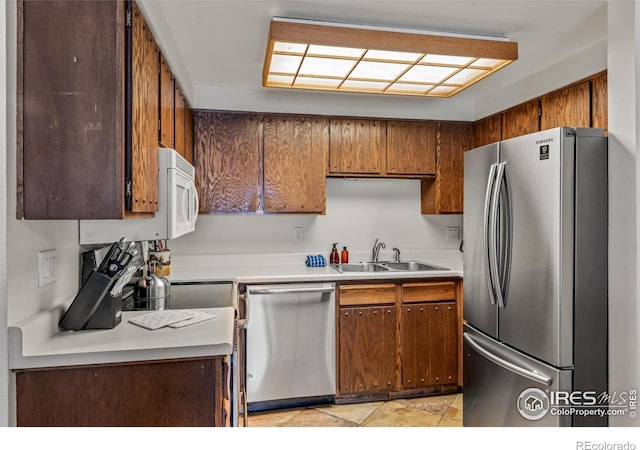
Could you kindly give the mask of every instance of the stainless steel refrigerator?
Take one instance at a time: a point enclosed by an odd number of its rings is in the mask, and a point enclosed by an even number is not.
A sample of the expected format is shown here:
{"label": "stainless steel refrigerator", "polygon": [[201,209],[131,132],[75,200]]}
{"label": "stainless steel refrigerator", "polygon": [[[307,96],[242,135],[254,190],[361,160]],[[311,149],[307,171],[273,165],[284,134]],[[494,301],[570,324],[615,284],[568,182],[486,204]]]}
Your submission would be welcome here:
{"label": "stainless steel refrigerator", "polygon": [[[606,403],[602,396],[593,398],[607,391],[607,140],[602,130],[581,128],[556,128],[480,147],[466,152],[464,163],[464,353],[463,426],[607,426]],[[602,416],[585,415],[589,408],[603,410]]]}

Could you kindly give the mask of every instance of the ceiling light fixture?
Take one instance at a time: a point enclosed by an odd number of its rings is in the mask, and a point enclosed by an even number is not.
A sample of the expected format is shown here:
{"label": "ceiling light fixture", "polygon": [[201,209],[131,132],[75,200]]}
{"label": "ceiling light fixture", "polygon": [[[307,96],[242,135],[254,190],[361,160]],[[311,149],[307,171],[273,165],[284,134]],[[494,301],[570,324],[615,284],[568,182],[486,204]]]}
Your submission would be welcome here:
{"label": "ceiling light fixture", "polygon": [[343,92],[357,92],[436,97],[450,97],[518,59],[517,43],[502,38],[374,27],[370,27],[274,17],[271,23],[263,71],[263,86],[270,87],[325,90]]}

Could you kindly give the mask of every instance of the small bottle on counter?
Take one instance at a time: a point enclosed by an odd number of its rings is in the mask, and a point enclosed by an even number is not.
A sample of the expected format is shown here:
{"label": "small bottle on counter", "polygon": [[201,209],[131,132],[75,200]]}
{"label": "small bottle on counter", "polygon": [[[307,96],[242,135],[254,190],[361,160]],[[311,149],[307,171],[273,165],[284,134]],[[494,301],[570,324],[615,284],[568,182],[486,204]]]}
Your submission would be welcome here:
{"label": "small bottle on counter", "polygon": [[349,259],[349,253],[346,246],[344,246],[342,251],[341,254],[341,263],[343,264],[347,264]]}
{"label": "small bottle on counter", "polygon": [[339,264],[340,262],[340,258],[338,253],[337,246],[338,243],[333,243],[333,247],[330,254],[330,259],[329,257],[330,264]]}

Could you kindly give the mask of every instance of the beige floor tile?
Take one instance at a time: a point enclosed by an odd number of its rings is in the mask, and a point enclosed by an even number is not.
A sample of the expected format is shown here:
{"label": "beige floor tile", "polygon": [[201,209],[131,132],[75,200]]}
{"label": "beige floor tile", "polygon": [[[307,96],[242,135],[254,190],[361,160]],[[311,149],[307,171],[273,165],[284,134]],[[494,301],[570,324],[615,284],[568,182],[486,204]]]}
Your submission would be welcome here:
{"label": "beige floor tile", "polygon": [[384,402],[369,402],[367,403],[336,405],[330,405],[314,408],[316,409],[325,412],[329,414],[355,423],[360,424],[376,410]]}
{"label": "beige floor tile", "polygon": [[362,424],[362,426],[369,427],[435,427],[440,421],[442,416],[438,415],[416,408],[409,407],[397,401],[390,401],[378,407]]}
{"label": "beige floor tile", "polygon": [[441,420],[437,425],[437,427],[461,427],[463,426],[462,421],[451,417],[445,416],[443,416]]}
{"label": "beige floor tile", "polygon": [[283,410],[264,412],[250,414],[248,418],[248,427],[276,427],[281,425],[300,413],[300,410]]}
{"label": "beige floor tile", "polygon": [[280,426],[286,427],[357,427],[358,424],[326,413],[322,411],[314,409],[305,409]]}
{"label": "beige floor tile", "polygon": [[463,401],[462,394],[456,394],[455,398],[445,413],[445,416],[453,419],[462,421],[463,405]]}
{"label": "beige floor tile", "polygon": [[407,405],[409,407],[420,409],[438,415],[443,415],[451,405],[457,395],[452,394],[450,395],[439,395],[424,397],[405,399],[399,399],[394,401]]}

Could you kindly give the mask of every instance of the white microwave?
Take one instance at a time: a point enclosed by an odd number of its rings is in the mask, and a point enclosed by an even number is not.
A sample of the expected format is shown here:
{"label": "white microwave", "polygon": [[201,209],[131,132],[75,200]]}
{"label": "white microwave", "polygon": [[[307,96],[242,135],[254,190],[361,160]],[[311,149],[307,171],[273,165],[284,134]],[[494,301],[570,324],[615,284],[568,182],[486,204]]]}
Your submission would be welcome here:
{"label": "white microwave", "polygon": [[199,207],[197,191],[195,185],[195,168],[174,150],[167,148],[158,148],[158,210],[153,218],[143,219],[101,220],[81,220],[79,226],[79,237],[80,245],[109,243],[118,241],[122,236],[131,241],[147,241],[176,238],[195,230]]}

